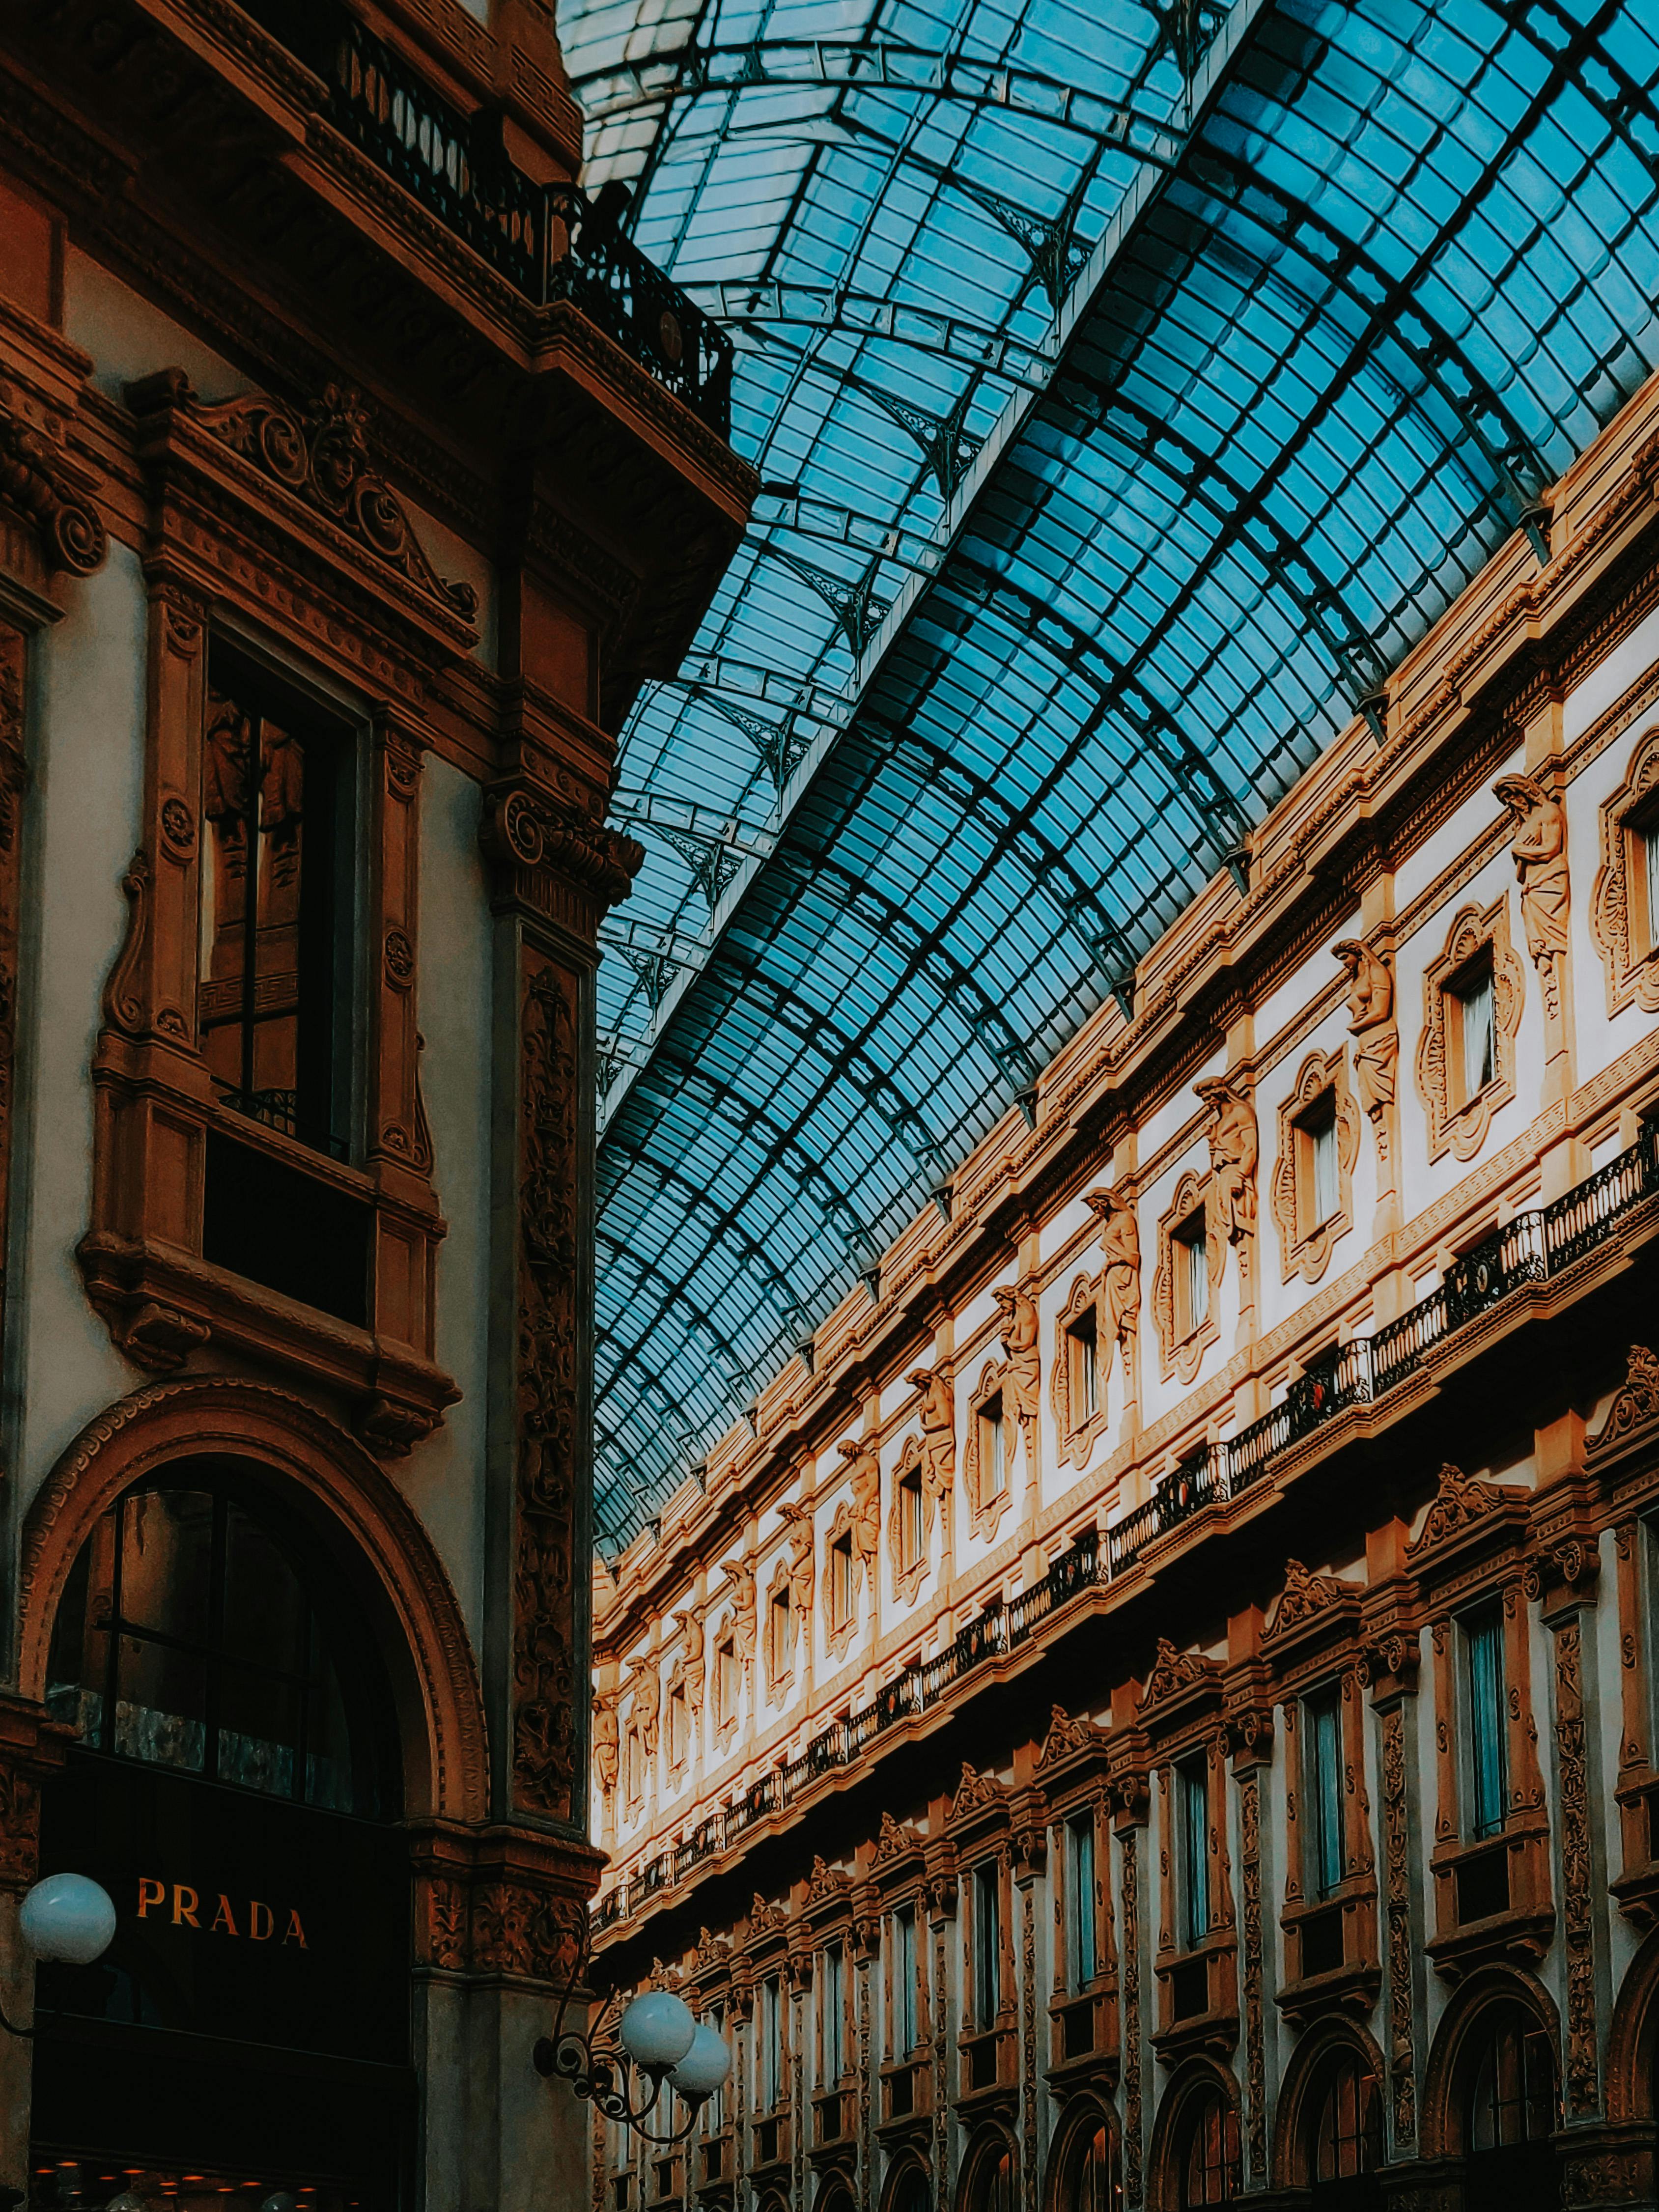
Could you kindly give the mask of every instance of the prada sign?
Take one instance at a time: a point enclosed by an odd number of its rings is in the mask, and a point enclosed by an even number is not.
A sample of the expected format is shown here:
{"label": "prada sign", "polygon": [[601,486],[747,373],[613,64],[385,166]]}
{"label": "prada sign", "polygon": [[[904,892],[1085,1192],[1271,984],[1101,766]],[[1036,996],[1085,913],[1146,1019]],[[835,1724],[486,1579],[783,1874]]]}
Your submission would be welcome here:
{"label": "prada sign", "polygon": [[37,1996],[41,2008],[64,2014],[398,2063],[407,2057],[410,1881],[406,1850],[397,1829],[130,1762],[76,1751],[45,1793],[41,1872],[72,1868],[101,1881],[117,1905],[118,1934],[106,1956],[90,1967],[42,1966]]}

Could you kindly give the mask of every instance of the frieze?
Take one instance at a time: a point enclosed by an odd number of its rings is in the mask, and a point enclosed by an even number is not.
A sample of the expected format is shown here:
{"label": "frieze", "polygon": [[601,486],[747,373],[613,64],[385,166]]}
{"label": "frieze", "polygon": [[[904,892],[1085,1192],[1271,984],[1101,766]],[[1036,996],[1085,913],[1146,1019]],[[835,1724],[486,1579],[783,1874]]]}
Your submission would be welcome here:
{"label": "frieze", "polygon": [[1293,1557],[1285,1561],[1284,1586],[1264,1632],[1264,1641],[1281,1638],[1339,1608],[1347,1611],[1357,1606],[1362,1595],[1358,1587],[1334,1576],[1313,1573]]}
{"label": "frieze", "polygon": [[1157,1640],[1155,1662],[1140,1691],[1138,1709],[1142,1716],[1194,1690],[1207,1690],[1219,1697],[1223,1669],[1218,1662],[1198,1654],[1182,1653],[1169,1638],[1161,1637]]}
{"label": "frieze", "polygon": [[1515,1491],[1466,1475],[1449,1462],[1438,1471],[1437,1495],[1431,1504],[1421,1531],[1407,1545],[1407,1556],[1415,1559],[1434,1549],[1517,1499]]}

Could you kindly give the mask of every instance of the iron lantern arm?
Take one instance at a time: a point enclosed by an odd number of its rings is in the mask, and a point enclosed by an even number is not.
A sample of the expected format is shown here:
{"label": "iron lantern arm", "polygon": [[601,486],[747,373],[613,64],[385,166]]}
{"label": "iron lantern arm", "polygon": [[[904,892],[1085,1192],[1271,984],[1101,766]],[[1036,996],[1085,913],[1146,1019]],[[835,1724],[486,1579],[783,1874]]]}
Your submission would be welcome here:
{"label": "iron lantern arm", "polygon": [[532,2063],[542,2077],[568,2080],[579,2099],[592,2102],[605,2118],[628,2127],[653,2145],[670,2146],[684,2142],[692,2132],[708,2094],[679,2092],[689,2108],[684,2124],[665,2134],[646,2124],[659,2104],[669,2069],[639,2066],[651,2089],[644,2102],[635,2106],[628,2087],[635,2063],[620,2044],[596,2044],[590,2032],[566,2022],[576,1990],[583,1985],[590,1954],[591,1925],[584,1916],[583,1933],[568,1981],[561,1991],[551,2036],[538,2039],[532,2050]]}

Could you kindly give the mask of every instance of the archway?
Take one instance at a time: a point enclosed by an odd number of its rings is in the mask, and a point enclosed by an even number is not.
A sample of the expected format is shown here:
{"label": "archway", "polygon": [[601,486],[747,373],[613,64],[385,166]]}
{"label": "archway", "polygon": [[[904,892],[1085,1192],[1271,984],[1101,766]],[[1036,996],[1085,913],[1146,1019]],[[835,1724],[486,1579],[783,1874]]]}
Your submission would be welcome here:
{"label": "archway", "polygon": [[1050,2156],[1048,2183],[1044,2202],[1048,2212],[1116,2212],[1121,2200],[1117,2130],[1112,2116],[1091,2097],[1081,2097],[1068,2104]]}
{"label": "archway", "polygon": [[1316,2205],[1338,2212],[1371,2212],[1382,2203],[1383,2068],[1379,2051],[1363,2029],[1346,2024],[1334,2024],[1311,2031],[1297,2046],[1286,2069],[1278,2103],[1273,2168],[1277,2186],[1310,2189]]}
{"label": "archway", "polygon": [[1468,1984],[1441,2024],[1427,2069],[1425,2103],[1425,2149],[1463,2158],[1465,2212],[1553,2212],[1561,2203],[1559,2167],[1554,2140],[1559,2126],[1559,2025],[1553,2008],[1541,1989],[1519,1974],[1496,1969]]}
{"label": "archway", "polygon": [[921,2160],[913,2154],[902,2154],[889,2172],[882,2194],[880,2212],[933,2212],[933,2195],[931,2176]]}
{"label": "archway", "polygon": [[957,2201],[960,2212],[1018,2212],[1013,2147],[1002,2130],[993,2127],[984,2130],[971,2144],[964,2162]]}
{"label": "archway", "polygon": [[1243,2191],[1236,2087],[1228,2074],[1205,2061],[1196,2060],[1178,2074],[1166,2092],[1153,2132],[1151,2166],[1154,2212],[1201,2212],[1201,2208],[1233,2202]]}

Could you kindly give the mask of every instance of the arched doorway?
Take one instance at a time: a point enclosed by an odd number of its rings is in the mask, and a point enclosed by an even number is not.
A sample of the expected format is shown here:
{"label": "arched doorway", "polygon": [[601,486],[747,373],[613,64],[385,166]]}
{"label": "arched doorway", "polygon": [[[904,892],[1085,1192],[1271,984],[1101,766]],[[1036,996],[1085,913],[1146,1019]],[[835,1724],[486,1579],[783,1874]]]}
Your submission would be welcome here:
{"label": "arched doorway", "polygon": [[90,1967],[44,1966],[38,1976],[32,2179],[40,2202],[100,2203],[123,2187],[189,2211],[284,2191],[319,2212],[389,2212],[404,2193],[415,2106],[410,2045],[410,1882],[397,1727],[386,1675],[368,1634],[353,1561],[335,1554],[255,1464],[196,1458],[160,1468],[117,1494],[91,1526],[62,1585],[43,1685],[48,1707],[78,1735],[41,1806],[41,1867],[92,1873],[116,1899],[118,1934],[106,1957]]}
{"label": "arched doorway", "polygon": [[1019,2212],[1016,2203],[1013,2154],[1012,2146],[1000,2130],[988,2130],[971,2149],[967,2160],[959,2201],[963,2212]]}
{"label": "arched doorway", "polygon": [[1091,2101],[1084,2106],[1065,2130],[1057,2147],[1049,2197],[1050,2212],[1117,2212],[1121,2202],[1115,2130],[1107,2115]]}
{"label": "arched doorway", "polygon": [[914,2155],[908,2155],[890,2172],[883,2197],[883,2212],[933,2212],[932,2183],[927,2171]]}
{"label": "arched doorway", "polygon": [[1320,2064],[1305,2097],[1306,2139],[1303,2147],[1304,2172],[1318,2212],[1376,2212],[1383,2202],[1379,2172],[1382,2160],[1382,2111],[1377,2075],[1356,2049],[1345,2044],[1332,2051]]}
{"label": "arched doorway", "polygon": [[1553,2139],[1559,2123],[1558,2076],[1553,2040],[1531,2014],[1518,2004],[1500,2002],[1484,2008],[1468,2032],[1459,2069],[1462,2142],[1467,2160],[1464,2196],[1466,2212],[1552,2212],[1560,2203],[1559,2169]]}
{"label": "arched doorway", "polygon": [[1176,2142],[1176,2201],[1182,2212],[1197,2212],[1198,2208],[1232,2202],[1240,2194],[1241,2180],[1237,2111],[1218,2088],[1206,2088],[1191,2094],[1181,2115]]}

